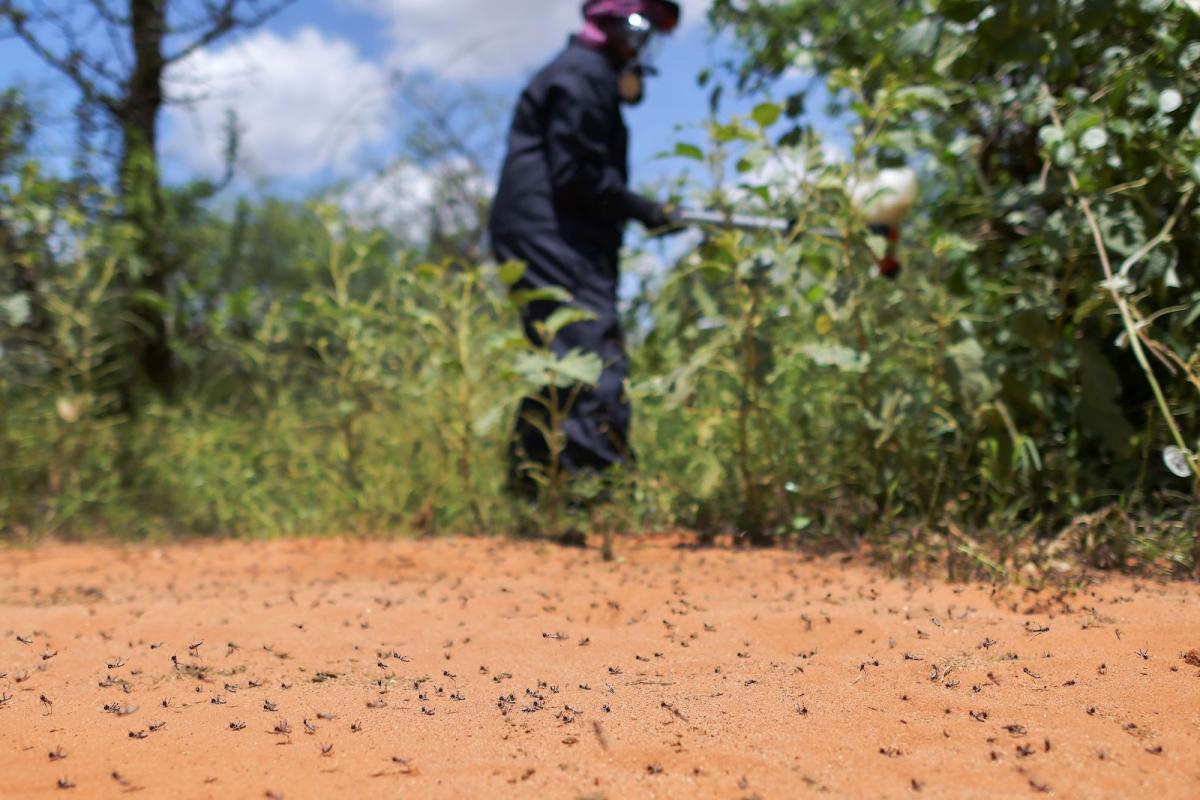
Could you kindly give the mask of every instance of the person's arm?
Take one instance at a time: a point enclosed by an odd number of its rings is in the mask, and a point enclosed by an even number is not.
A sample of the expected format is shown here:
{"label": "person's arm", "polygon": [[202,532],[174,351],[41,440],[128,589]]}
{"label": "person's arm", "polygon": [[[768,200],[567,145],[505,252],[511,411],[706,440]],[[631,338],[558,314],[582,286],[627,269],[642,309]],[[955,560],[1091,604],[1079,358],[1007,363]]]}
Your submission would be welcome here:
{"label": "person's arm", "polygon": [[650,229],[668,224],[667,215],[660,204],[629,191],[620,172],[607,162],[607,145],[614,123],[602,102],[585,94],[585,86],[577,93],[556,85],[549,93],[547,111],[547,145],[551,180],[556,198],[578,209],[613,219],[623,220],[636,219]]}

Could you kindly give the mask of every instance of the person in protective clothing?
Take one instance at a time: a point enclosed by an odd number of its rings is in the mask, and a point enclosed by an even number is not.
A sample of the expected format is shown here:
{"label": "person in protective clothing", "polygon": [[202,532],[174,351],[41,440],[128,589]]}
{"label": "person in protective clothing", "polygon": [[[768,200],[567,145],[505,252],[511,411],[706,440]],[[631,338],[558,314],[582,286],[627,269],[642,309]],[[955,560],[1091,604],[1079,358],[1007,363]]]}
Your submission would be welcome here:
{"label": "person in protective clothing", "polygon": [[[629,365],[617,311],[618,264],[624,229],[631,219],[652,230],[668,227],[671,219],[663,206],[628,189],[628,134],[620,106],[642,101],[642,77],[652,71],[645,58],[647,45],[657,35],[670,33],[679,23],[680,6],[665,0],[590,0],[582,5],[586,26],[553,61],[534,77],[519,99],[509,135],[508,148],[488,227],[497,260],[525,262],[527,268],[517,289],[560,288],[571,294],[572,304],[596,316],[562,329],[550,346],[560,356],[576,348],[600,356],[604,368],[596,386],[579,392],[567,411],[564,429],[566,444],[558,465],[568,473],[597,473],[632,460],[629,444],[630,407],[623,391]],[[546,420],[545,404],[527,397],[519,411],[512,453],[514,487],[530,500],[537,497],[537,484],[527,467],[549,464],[550,450],[535,419]],[[535,326],[556,311],[557,302],[533,302],[522,312],[525,335],[538,347],[543,345]]]}

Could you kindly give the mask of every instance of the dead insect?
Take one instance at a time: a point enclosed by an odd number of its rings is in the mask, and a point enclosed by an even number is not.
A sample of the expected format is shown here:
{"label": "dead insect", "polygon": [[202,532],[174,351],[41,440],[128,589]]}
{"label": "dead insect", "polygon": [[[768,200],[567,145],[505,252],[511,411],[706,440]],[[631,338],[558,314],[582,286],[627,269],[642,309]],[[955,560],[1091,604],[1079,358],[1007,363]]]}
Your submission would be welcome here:
{"label": "dead insect", "polygon": [[187,649],[190,651],[193,656],[196,656],[199,648],[203,645],[204,641],[198,641],[187,645]]}
{"label": "dead insect", "polygon": [[149,724],[149,731],[152,733],[156,733],[164,730],[167,724],[165,721]]}
{"label": "dead insect", "polygon": [[292,729],[290,725],[287,721],[282,719],[277,722],[272,731],[273,734],[288,736],[292,733]]}
{"label": "dead insect", "polygon": [[210,703],[214,705],[223,705],[227,703],[227,702],[223,697],[219,696],[215,696],[210,699]]}
{"label": "dead insect", "polygon": [[661,775],[664,771],[662,766],[658,763],[654,763],[647,766],[646,769],[647,774],[652,775]]}
{"label": "dead insect", "polygon": [[49,753],[49,760],[53,762],[64,760],[67,756],[60,746],[53,751]]}
{"label": "dead insect", "polygon": [[350,731],[353,733],[360,733],[363,729],[363,724],[359,721],[355,721],[350,727]]}
{"label": "dead insect", "polygon": [[421,710],[424,715],[429,716],[435,716],[435,711],[424,706],[422,706]]}
{"label": "dead insect", "polygon": [[128,737],[132,739],[143,740],[149,737],[149,733],[143,729],[138,731],[129,731]]}
{"label": "dead insect", "polygon": [[230,722],[228,727],[232,731],[240,731],[246,729],[246,723],[239,721],[233,721],[235,722]]}
{"label": "dead insect", "polygon": [[1161,755],[1165,752],[1163,746],[1159,745],[1151,748],[1146,748],[1146,752],[1153,755]]}
{"label": "dead insect", "polygon": [[1150,660],[1150,656],[1149,652],[1145,649],[1139,649],[1135,654],[1144,660]]}
{"label": "dead insect", "polygon": [[69,778],[64,777],[57,780],[57,788],[65,790],[75,788],[76,784]]}
{"label": "dead insect", "polygon": [[3,706],[12,701],[13,695],[5,693],[0,695],[0,706]]}
{"label": "dead insect", "polygon": [[275,713],[278,709],[277,704],[268,699],[264,701],[263,706],[263,710],[269,713]]}
{"label": "dead insect", "polygon": [[366,707],[373,710],[385,708],[387,705],[386,701],[381,699],[366,702]]}
{"label": "dead insect", "polygon": [[27,638],[20,635],[18,635],[14,638],[19,642],[25,645],[32,645],[33,640],[31,636]]}
{"label": "dead insect", "polygon": [[673,704],[663,701],[659,704],[661,708],[668,711],[676,718],[684,722],[688,722],[687,717],[676,707]]}
{"label": "dead insect", "polygon": [[332,754],[334,745],[331,743],[321,745],[321,756],[329,756]]}
{"label": "dead insect", "polygon": [[303,723],[304,727],[307,734],[312,735],[318,730],[317,726],[313,724],[310,720],[304,718]]}
{"label": "dead insect", "polygon": [[45,651],[41,656],[41,661],[48,661],[54,658],[58,655],[58,651]]}
{"label": "dead insect", "polygon": [[1028,667],[1024,667],[1023,672],[1033,678],[1038,680],[1042,680],[1042,676],[1038,674],[1033,671]]}
{"label": "dead insect", "polygon": [[128,788],[131,786],[131,782],[117,771],[113,771],[111,774],[112,779],[124,788]]}
{"label": "dead insect", "polygon": [[989,713],[986,711],[978,712],[971,710],[973,711],[969,711],[969,716],[973,719],[978,722],[984,722],[988,719]]}
{"label": "dead insect", "polygon": [[549,633],[543,632],[542,637],[545,639],[557,641],[565,641],[570,639],[570,636],[561,632]]}
{"label": "dead insect", "polygon": [[54,702],[43,693],[39,695],[39,700],[42,705],[47,708],[46,716],[47,716],[53,713]]}
{"label": "dead insect", "polygon": [[1027,734],[1027,730],[1024,726],[1017,724],[1004,726],[1004,730],[1013,735],[1020,736]]}
{"label": "dead insect", "polygon": [[124,659],[119,658],[114,661],[106,665],[109,670],[117,669],[125,666]]}
{"label": "dead insect", "polygon": [[316,715],[316,719],[324,721],[333,721],[337,719],[337,715],[335,714],[323,712],[318,712]]}

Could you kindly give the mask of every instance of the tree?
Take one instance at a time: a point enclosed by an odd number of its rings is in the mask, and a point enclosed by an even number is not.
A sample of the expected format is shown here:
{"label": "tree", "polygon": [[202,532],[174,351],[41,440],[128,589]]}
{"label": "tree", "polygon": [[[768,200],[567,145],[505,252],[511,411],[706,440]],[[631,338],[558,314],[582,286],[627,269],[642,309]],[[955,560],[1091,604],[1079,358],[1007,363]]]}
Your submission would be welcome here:
{"label": "tree", "polygon": [[157,153],[158,118],[169,100],[163,80],[169,67],[233,34],[259,26],[295,0],[129,0],[124,7],[119,0],[0,0],[0,33],[17,37],[41,60],[67,78],[79,94],[81,111],[96,113],[107,122],[118,143],[114,177],[122,212],[138,233],[139,273],[124,276],[131,297],[133,357],[138,372],[125,376],[120,390],[126,410],[134,410],[137,384],[144,378],[169,397],[174,383],[169,332],[162,302],[172,268],[164,233],[164,200]]}
{"label": "tree", "polygon": [[[899,3],[810,0],[715,0],[711,19],[746,45],[745,57],[732,66],[741,87],[765,86],[798,67],[860,92],[838,94],[843,109],[899,93],[913,100],[909,116],[875,138],[873,151],[859,155],[883,161],[904,158],[926,163],[936,189],[929,194],[929,261],[968,302],[991,369],[1018,429],[1032,432],[1039,441],[1069,442],[1071,461],[1089,465],[1086,481],[1102,475],[1115,493],[1145,481],[1146,474],[1174,481],[1159,465],[1148,471],[1139,456],[1172,439],[1168,413],[1151,393],[1152,380],[1169,384],[1171,405],[1187,419],[1198,401],[1185,376],[1199,364],[1193,323],[1200,313],[1200,148],[1200,12],[1192,0],[921,0]],[[1159,357],[1150,370],[1141,365],[1112,299],[1126,297],[1146,350]],[[1106,254],[1124,271],[1122,287],[1097,286],[1104,279],[1099,256]],[[1044,499],[1047,506],[1065,505],[1081,486]],[[803,109],[801,93],[788,106]]]}

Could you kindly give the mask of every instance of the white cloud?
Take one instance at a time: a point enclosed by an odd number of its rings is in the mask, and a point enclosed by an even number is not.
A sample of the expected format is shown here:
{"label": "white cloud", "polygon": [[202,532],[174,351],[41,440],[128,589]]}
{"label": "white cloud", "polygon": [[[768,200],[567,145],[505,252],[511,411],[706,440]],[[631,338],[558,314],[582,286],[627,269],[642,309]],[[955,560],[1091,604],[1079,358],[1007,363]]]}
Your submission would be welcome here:
{"label": "white cloud", "polygon": [[[459,80],[502,79],[517,76],[540,64],[574,32],[580,28],[582,0],[354,0],[357,4],[377,14],[390,28],[393,46],[392,63],[404,69],[428,69],[446,78]],[[692,26],[704,18],[711,0],[682,0],[684,26]]]}
{"label": "white cloud", "polygon": [[449,158],[428,166],[400,160],[333,193],[330,199],[344,209],[355,223],[362,226],[380,226],[411,242],[424,241],[436,223],[446,235],[479,228],[482,222],[479,215],[482,210],[476,200],[493,195],[495,188],[492,181],[463,159]]}
{"label": "white cloud", "polygon": [[172,108],[167,118],[165,152],[199,174],[216,175],[223,169],[224,129],[228,110],[235,111],[242,134],[240,159],[250,173],[265,177],[292,177],[309,175],[327,169],[339,174],[348,171],[365,148],[383,141],[389,134],[390,91],[387,69],[363,60],[351,42],[327,37],[310,26],[284,38],[266,29],[221,50],[198,52],[172,70],[167,83],[173,99],[195,97],[195,102]]}

